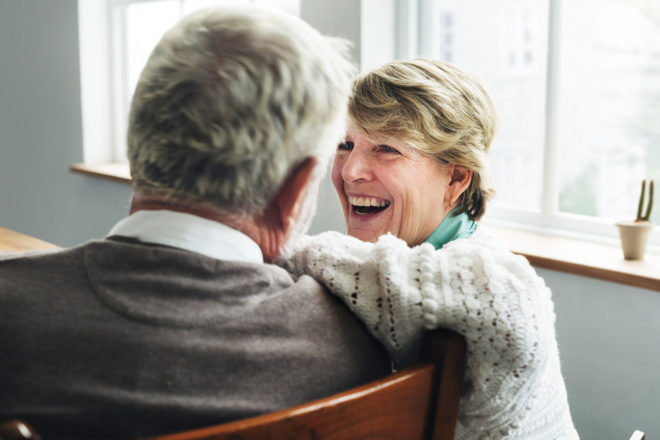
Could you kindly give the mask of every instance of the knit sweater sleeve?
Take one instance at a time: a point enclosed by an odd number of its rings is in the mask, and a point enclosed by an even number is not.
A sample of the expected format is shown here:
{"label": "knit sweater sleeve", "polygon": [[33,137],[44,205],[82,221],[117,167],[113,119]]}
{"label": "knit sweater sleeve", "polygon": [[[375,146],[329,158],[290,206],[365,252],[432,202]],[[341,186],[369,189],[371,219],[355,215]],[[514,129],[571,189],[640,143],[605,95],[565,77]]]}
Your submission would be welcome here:
{"label": "knit sweater sleeve", "polygon": [[[411,248],[403,241],[391,235],[382,236],[376,243],[367,243],[339,233],[327,232],[302,239],[290,259],[287,267],[296,274],[308,273],[323,283],[335,294],[364,322],[371,333],[384,344],[395,361],[401,366],[413,361],[423,330],[442,327],[454,330],[465,336],[468,346],[467,395],[462,403],[462,414],[469,419],[470,408],[478,408],[479,412],[493,416],[504,407],[527,405],[527,399],[520,396],[531,396],[542,365],[547,359],[554,344],[554,315],[549,291],[524,258],[478,240],[464,239],[453,242],[438,250],[427,243]],[[510,405],[501,399],[512,399]],[[522,411],[510,411],[520,415]]]}
{"label": "knit sweater sleeve", "polygon": [[348,306],[366,325],[369,331],[384,344],[392,357],[399,364],[413,360],[417,346],[423,332],[424,318],[420,285],[410,278],[418,275],[414,268],[412,274],[408,273],[411,258],[415,259],[420,252],[426,256],[432,248],[424,247],[412,254],[405,243],[391,236],[381,239],[377,244],[367,243],[346,235],[333,232],[328,232],[313,237],[307,236],[301,239],[288,262],[288,269],[296,275],[307,273],[326,285],[330,291],[341,298]]}

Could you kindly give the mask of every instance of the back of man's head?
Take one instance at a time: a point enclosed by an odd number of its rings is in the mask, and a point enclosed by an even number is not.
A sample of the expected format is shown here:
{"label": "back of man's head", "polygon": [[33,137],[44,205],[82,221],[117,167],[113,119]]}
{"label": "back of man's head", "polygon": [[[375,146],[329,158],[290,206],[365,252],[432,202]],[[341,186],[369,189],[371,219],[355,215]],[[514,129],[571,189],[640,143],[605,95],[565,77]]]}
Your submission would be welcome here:
{"label": "back of man's head", "polygon": [[352,67],[345,57],[346,43],[326,38],[296,17],[273,10],[248,6],[231,5],[204,9],[188,16],[166,33],[151,55],[141,75],[132,102],[128,134],[128,156],[135,187],[210,203],[230,213],[257,215],[265,209],[289,174],[308,157],[318,157],[323,170],[335,144],[343,134]]}

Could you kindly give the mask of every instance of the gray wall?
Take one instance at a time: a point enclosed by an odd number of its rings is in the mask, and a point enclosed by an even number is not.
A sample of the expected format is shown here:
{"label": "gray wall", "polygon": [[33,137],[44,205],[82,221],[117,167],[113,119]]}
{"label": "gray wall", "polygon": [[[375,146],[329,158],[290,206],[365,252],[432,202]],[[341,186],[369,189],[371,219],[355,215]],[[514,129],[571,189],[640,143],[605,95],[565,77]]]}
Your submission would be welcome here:
{"label": "gray wall", "polygon": [[[114,222],[126,214],[130,193],[128,185],[68,173],[68,165],[82,160],[76,0],[10,0],[0,3],[0,224],[64,246],[72,245],[105,234]],[[660,311],[660,293],[648,291],[556,272],[539,270],[554,292],[558,318],[557,327],[564,372],[574,419],[583,439],[627,439],[634,427],[644,429],[650,438],[660,438],[660,374],[660,321],[656,316]],[[361,12],[357,0],[332,1],[307,0],[301,12],[313,24],[328,33],[356,40],[356,58],[360,52],[359,18]],[[335,194],[326,180],[319,204],[321,212],[312,230],[344,229]],[[328,18],[334,10],[346,14],[346,20]]]}
{"label": "gray wall", "polygon": [[113,224],[127,212],[130,189],[127,185],[102,181],[68,173],[69,164],[82,161],[82,143],[79,76],[77,4],[76,0],[49,1],[45,0],[3,0],[0,4],[0,225],[8,227],[65,246],[105,234]]}
{"label": "gray wall", "polygon": [[660,301],[660,292],[626,286],[609,282],[552,271],[539,269],[538,273],[544,278],[552,290],[557,318],[556,327],[563,370],[573,417],[578,431],[583,439],[628,439],[634,428],[645,431],[648,439],[660,438]]}
{"label": "gray wall", "polygon": [[[325,35],[343,38],[353,42],[352,58],[357,64],[360,59],[361,46],[360,25],[361,12],[359,1],[351,0],[303,0],[301,4],[301,17]],[[320,186],[316,216],[310,228],[310,233],[318,233],[330,229],[345,232],[343,217],[341,213],[341,206],[333,188],[330,178],[329,165],[327,174]],[[342,11],[344,15],[337,14],[337,11]]]}

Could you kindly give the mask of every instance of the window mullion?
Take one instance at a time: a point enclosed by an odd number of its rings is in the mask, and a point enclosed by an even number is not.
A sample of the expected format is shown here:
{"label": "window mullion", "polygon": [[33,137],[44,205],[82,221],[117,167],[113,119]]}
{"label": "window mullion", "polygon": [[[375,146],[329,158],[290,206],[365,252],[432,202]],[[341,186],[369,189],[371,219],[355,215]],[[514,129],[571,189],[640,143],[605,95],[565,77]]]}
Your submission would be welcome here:
{"label": "window mullion", "polygon": [[418,56],[418,36],[419,18],[418,13],[420,6],[420,0],[396,0],[397,13],[396,28],[397,35],[396,54],[397,59],[409,59]]}
{"label": "window mullion", "polygon": [[545,119],[544,148],[542,202],[541,210],[543,222],[553,224],[558,214],[558,154],[559,89],[560,74],[561,0],[549,0],[548,47],[547,53]]}
{"label": "window mullion", "polygon": [[438,23],[438,2],[434,0],[419,0],[417,13],[418,21],[417,52],[419,56],[428,57],[437,59],[439,54],[437,37],[439,24]]}
{"label": "window mullion", "polygon": [[114,138],[113,141],[114,149],[113,154],[115,162],[122,162],[125,152],[124,136],[126,125],[124,109],[126,108],[125,95],[125,91],[127,79],[126,68],[126,2],[116,2],[110,13],[112,22],[111,39],[112,81],[112,107],[113,121],[112,125]]}

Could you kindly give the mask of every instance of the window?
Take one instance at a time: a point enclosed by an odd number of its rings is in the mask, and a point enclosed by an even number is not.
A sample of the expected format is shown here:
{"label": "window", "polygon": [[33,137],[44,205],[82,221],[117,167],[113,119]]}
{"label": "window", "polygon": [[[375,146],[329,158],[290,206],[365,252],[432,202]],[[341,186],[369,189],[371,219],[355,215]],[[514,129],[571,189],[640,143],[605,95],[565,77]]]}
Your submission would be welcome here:
{"label": "window", "polygon": [[[500,111],[502,128],[492,147],[492,158],[497,194],[489,209],[488,218],[520,221],[539,226],[616,237],[615,220],[634,218],[642,179],[654,179],[660,186],[660,125],[656,122],[660,109],[660,9],[657,0],[574,0],[561,2],[554,0],[419,0],[410,4],[417,9],[419,38],[415,55],[431,57],[454,63],[478,75],[491,91]],[[651,243],[660,244],[660,234],[656,231]],[[660,220],[657,207],[652,215],[656,225]]]}
{"label": "window", "polygon": [[84,123],[85,162],[127,162],[125,136],[131,98],[141,72],[149,55],[164,33],[183,16],[197,9],[219,3],[251,3],[276,8],[298,16],[301,0],[78,0],[81,36],[81,68]]}
{"label": "window", "polygon": [[[470,70],[484,80],[500,109],[501,129],[491,150],[497,196],[488,209],[487,219],[513,221],[543,228],[595,234],[611,241],[618,236],[613,221],[634,217],[642,178],[654,179],[660,187],[660,125],[656,122],[660,109],[660,31],[660,1],[651,0],[361,0],[359,8],[353,0],[242,0],[276,7],[305,17],[324,33],[348,37],[354,41],[363,69],[374,67],[394,57],[405,58],[424,56],[448,61]],[[186,12],[219,0],[79,0],[81,40],[82,74],[85,159],[89,164],[125,160],[125,127],[131,94],[143,63],[163,31]],[[660,208],[657,202],[652,220],[660,224]],[[651,243],[660,246],[660,231],[655,230]]]}

